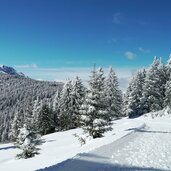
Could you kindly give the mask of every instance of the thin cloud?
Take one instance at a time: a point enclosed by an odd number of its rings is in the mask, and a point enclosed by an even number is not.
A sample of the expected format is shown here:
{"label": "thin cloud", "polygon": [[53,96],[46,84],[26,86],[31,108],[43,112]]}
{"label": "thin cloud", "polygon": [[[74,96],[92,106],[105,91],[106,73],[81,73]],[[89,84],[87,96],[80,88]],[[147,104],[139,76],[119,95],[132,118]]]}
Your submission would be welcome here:
{"label": "thin cloud", "polygon": [[[27,76],[34,79],[38,80],[57,81],[64,82],[69,79],[73,79],[77,76],[78,76],[82,79],[84,84],[87,85],[88,85],[88,81],[90,78],[92,68],[52,68],[41,68],[37,67],[39,68],[20,68],[20,70],[19,71],[24,73]],[[133,71],[137,68],[114,68],[115,71],[118,77],[118,78],[120,85],[120,89],[124,91],[125,92],[129,81],[133,74]],[[105,75],[109,74],[108,73],[108,68],[104,68]]]}
{"label": "thin cloud", "polygon": [[147,49],[145,49],[141,47],[139,47],[138,50],[143,53],[150,53],[151,51]]}
{"label": "thin cloud", "polygon": [[124,55],[130,60],[131,60],[135,59],[137,55],[134,53],[130,51],[127,51],[127,53],[126,51]]}
{"label": "thin cloud", "polygon": [[15,68],[32,68],[33,69],[38,68],[37,64],[26,64],[24,65],[16,65]]}
{"label": "thin cloud", "polygon": [[113,16],[113,20],[111,21],[115,24],[121,24],[121,21],[123,17],[123,14],[121,12],[117,12],[119,13],[115,13]]}

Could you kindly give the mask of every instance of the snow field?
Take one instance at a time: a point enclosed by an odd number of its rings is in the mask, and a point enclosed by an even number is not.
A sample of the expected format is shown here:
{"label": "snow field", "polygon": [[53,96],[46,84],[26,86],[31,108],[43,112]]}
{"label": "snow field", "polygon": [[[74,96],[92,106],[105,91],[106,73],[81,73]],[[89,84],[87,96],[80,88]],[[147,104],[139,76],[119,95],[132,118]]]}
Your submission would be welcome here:
{"label": "snow field", "polygon": [[74,157],[76,154],[88,152],[106,144],[108,144],[132,132],[132,130],[128,131],[124,131],[132,127],[140,127],[144,124],[143,123],[142,121],[130,120],[126,118],[123,119],[114,121],[113,127],[113,131],[106,132],[104,138],[100,138],[89,140],[85,145],[81,146],[77,138],[74,136],[75,134],[80,135],[82,134],[82,129],[75,129],[67,131],[50,134],[42,137],[42,144],[37,148],[40,148],[39,152],[40,154],[35,156],[34,158],[26,159],[22,159],[18,160],[15,158],[16,154],[20,153],[20,150],[15,148],[12,143],[8,144],[4,144],[0,145],[0,171],[11,171],[11,169],[15,164],[15,170],[18,171],[23,171],[24,169],[28,171],[38,170],[39,169],[54,165],[70,158]]}
{"label": "snow field", "polygon": [[[134,119],[130,119],[124,118],[113,122],[113,131],[106,132],[103,138],[89,139],[85,145],[80,146],[78,139],[73,135],[82,135],[82,129],[75,129],[67,131],[50,134],[42,137],[42,143],[39,147],[39,154],[33,158],[16,160],[15,157],[20,151],[13,146],[13,144],[0,144],[0,171],[21,171],[25,170],[30,171],[42,169],[46,171],[59,170],[66,171],[64,170],[72,171],[72,167],[78,171],[83,171],[88,169],[92,171],[95,170],[102,171],[111,171],[114,167],[121,170],[139,167],[141,168],[151,168],[163,170],[171,170],[171,117],[167,116],[163,117],[158,117],[153,119],[149,115]],[[123,165],[124,169],[119,168]]]}

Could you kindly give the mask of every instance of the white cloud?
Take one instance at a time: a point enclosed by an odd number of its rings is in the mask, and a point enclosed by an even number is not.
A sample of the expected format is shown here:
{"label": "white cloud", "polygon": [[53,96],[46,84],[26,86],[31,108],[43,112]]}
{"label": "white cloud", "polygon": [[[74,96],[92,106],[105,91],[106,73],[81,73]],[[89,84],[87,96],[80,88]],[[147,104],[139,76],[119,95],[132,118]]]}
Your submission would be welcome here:
{"label": "white cloud", "polygon": [[123,15],[121,12],[117,12],[119,13],[115,13],[113,16],[113,18],[112,22],[115,24],[121,24],[121,22]]}
{"label": "white cloud", "polygon": [[15,68],[38,68],[37,64],[26,64],[24,65],[16,65]]}
{"label": "white cloud", "polygon": [[139,47],[138,50],[144,53],[150,53],[150,50],[142,48],[143,47]]}
{"label": "white cloud", "polygon": [[[52,68],[23,68],[25,67],[19,69],[19,71],[23,72],[25,75],[37,80],[41,80],[54,81],[64,82],[69,79],[73,79],[77,76],[78,76],[82,79],[84,84],[87,85],[88,85],[87,81],[89,80],[89,75],[90,77],[92,68]],[[114,68],[115,71],[118,77],[118,78],[120,85],[121,91],[122,89],[125,93],[129,81],[136,69],[137,68]],[[104,68],[105,75],[106,74],[108,73],[108,68]]]}
{"label": "white cloud", "polygon": [[130,60],[131,60],[135,59],[137,55],[134,53],[130,51],[127,51],[127,53],[126,51],[124,55]]}

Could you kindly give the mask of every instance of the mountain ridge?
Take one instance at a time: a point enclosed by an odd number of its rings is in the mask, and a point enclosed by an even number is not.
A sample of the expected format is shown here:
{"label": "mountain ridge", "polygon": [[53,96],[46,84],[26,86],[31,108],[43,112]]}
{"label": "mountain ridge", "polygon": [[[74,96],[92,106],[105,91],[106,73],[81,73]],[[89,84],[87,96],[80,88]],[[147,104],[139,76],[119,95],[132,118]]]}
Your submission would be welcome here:
{"label": "mountain ridge", "polygon": [[18,72],[12,67],[4,65],[0,65],[0,73],[2,73],[15,76],[24,76],[25,78],[25,76],[22,72]]}

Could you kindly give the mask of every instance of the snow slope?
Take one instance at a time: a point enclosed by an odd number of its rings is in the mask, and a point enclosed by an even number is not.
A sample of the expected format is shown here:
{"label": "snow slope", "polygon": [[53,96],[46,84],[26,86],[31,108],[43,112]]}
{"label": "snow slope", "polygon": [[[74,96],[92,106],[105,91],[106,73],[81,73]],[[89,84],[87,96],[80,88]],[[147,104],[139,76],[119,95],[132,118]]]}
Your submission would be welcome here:
{"label": "snow slope", "polygon": [[[147,123],[151,126],[150,128],[146,127],[139,129],[135,128],[136,132],[128,135],[108,145],[99,148],[90,152],[79,155],[72,159],[52,167],[43,170],[56,171],[88,171],[86,170],[95,171],[109,171],[120,170],[118,171],[125,170],[161,170],[166,170],[171,171],[171,136],[168,134],[171,134],[171,129],[168,129],[168,125],[159,123]],[[170,123],[169,126],[170,128]]]}
{"label": "snow slope", "polygon": [[109,132],[102,138],[89,140],[86,145],[81,146],[74,134],[82,134],[82,129],[75,129],[68,131],[51,134],[42,137],[42,145],[39,146],[40,150],[40,154],[33,158],[29,159],[23,159],[19,160],[15,159],[15,155],[20,151],[11,144],[0,145],[0,170],[5,171],[9,171],[13,170],[20,171],[26,170],[28,171],[35,170],[56,171],[60,170],[75,171],[94,170],[98,171],[105,170],[150,170],[171,170],[171,117],[167,116],[153,119],[147,116],[135,119],[128,119],[126,118],[114,121],[113,126],[114,130]]}

